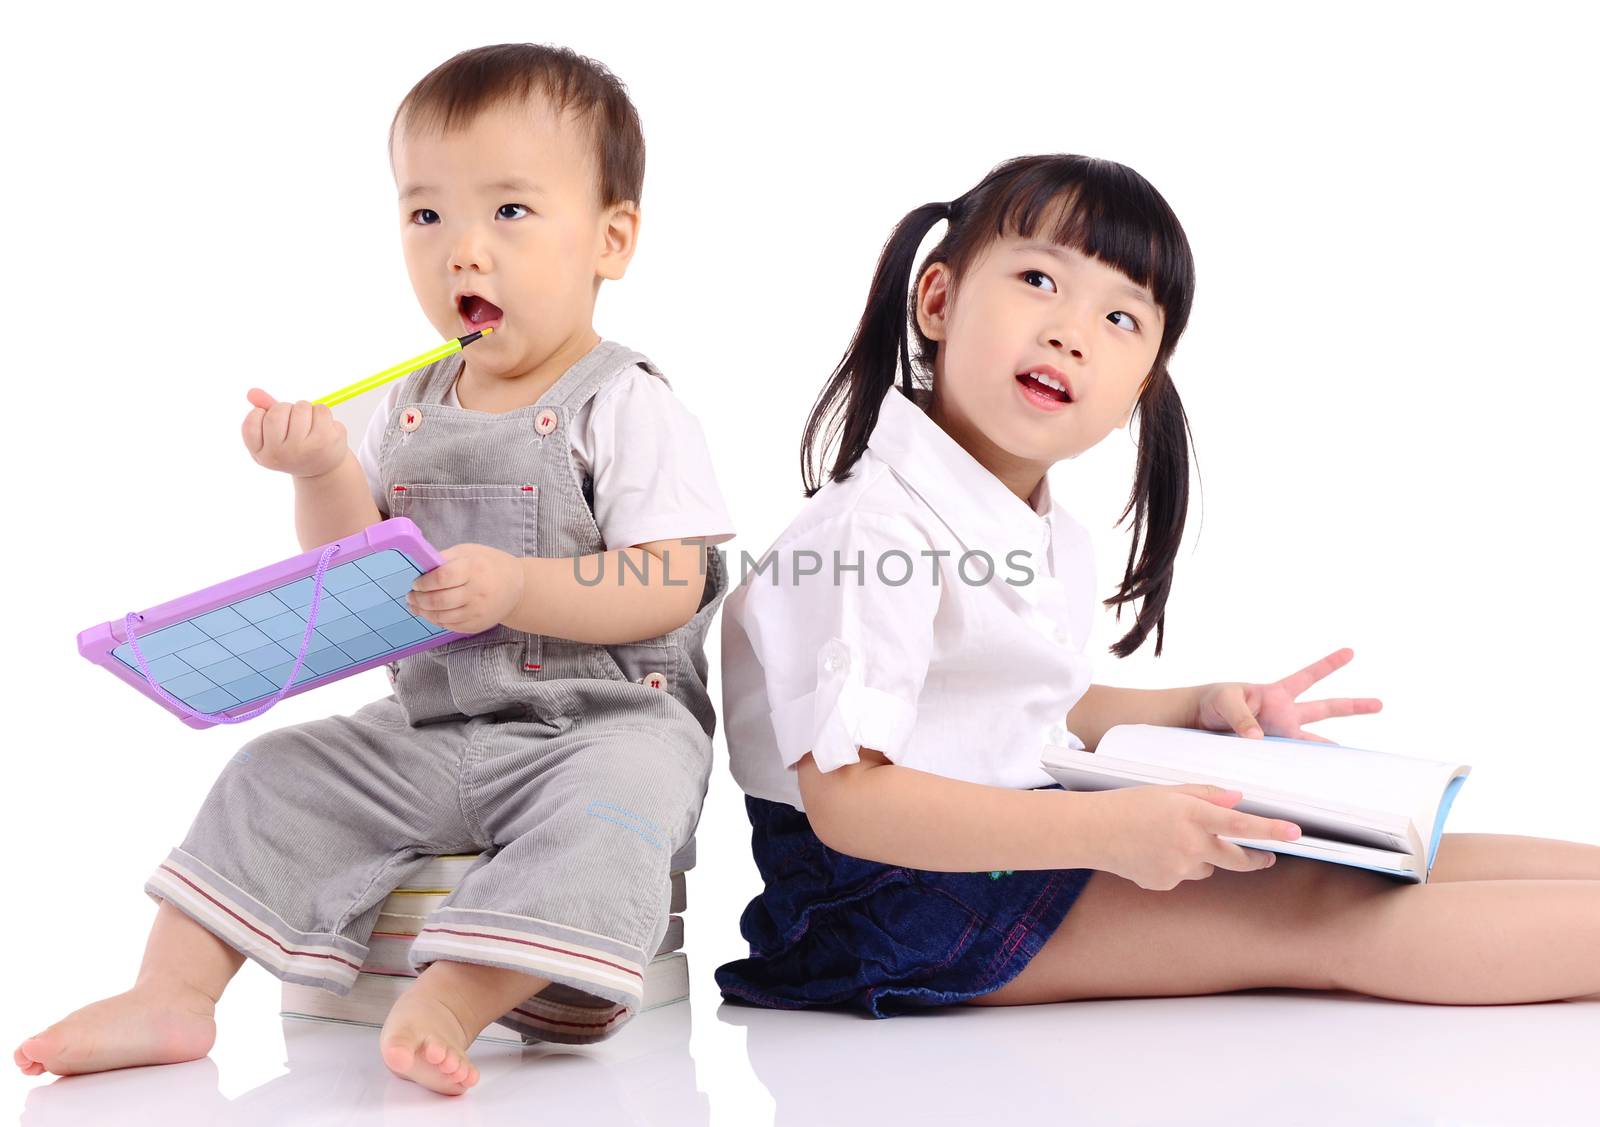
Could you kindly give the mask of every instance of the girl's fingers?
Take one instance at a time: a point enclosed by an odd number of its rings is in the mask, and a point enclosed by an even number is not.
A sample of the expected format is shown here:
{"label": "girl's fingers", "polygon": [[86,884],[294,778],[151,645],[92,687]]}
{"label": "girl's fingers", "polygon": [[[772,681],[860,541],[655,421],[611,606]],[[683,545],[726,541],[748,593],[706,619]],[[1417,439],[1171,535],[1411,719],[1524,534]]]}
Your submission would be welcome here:
{"label": "girl's fingers", "polygon": [[1353,650],[1347,647],[1337,651],[1285,678],[1280,682],[1292,697],[1296,697],[1314,683],[1346,664],[1353,656]]}
{"label": "girl's fingers", "polygon": [[1264,733],[1255,715],[1242,695],[1236,696],[1229,695],[1223,699],[1220,710],[1234,732],[1248,738],[1261,738]]}
{"label": "girl's fingers", "polygon": [[1309,723],[1330,717],[1338,717],[1377,712],[1381,710],[1382,702],[1375,698],[1332,698],[1316,701],[1300,702],[1296,704],[1301,724]]}
{"label": "girl's fingers", "polygon": [[1223,807],[1213,807],[1208,811],[1202,811],[1204,828],[1211,834],[1245,838],[1293,840],[1300,835],[1300,829],[1295,823],[1282,819],[1271,818]]}
{"label": "girl's fingers", "polygon": [[1276,861],[1276,854],[1270,851],[1244,847],[1218,838],[1219,856],[1210,860],[1210,863],[1219,868],[1225,868],[1235,871],[1249,871],[1269,867]]}
{"label": "girl's fingers", "polygon": [[247,391],[247,399],[254,406],[264,410],[274,405],[277,401],[269,394],[258,388],[252,388]]}

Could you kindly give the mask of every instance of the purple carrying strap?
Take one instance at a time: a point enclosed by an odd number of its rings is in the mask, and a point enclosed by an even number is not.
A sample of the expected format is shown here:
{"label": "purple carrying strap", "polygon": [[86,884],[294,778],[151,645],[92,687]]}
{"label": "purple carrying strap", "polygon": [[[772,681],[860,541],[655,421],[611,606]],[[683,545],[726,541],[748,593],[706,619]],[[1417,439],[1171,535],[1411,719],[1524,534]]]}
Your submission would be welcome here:
{"label": "purple carrying strap", "polygon": [[319,560],[314,580],[314,590],[306,627],[293,668],[286,682],[270,700],[254,710],[235,716],[219,713],[208,714],[197,711],[168,693],[155,681],[140,650],[134,631],[134,621],[143,617],[133,612],[127,614],[124,621],[129,643],[150,688],[167,703],[189,717],[213,723],[226,724],[240,723],[260,715],[276,705],[288,692],[300,672],[317,619],[325,572],[333,556],[339,549],[339,544],[335,543],[327,546]]}

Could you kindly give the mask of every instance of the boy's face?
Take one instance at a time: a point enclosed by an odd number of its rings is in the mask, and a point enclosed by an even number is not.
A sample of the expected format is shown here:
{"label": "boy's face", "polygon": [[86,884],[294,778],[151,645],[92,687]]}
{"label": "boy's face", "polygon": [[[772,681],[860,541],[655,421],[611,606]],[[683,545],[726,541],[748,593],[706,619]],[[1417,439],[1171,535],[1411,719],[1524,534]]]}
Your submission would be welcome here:
{"label": "boy's face", "polygon": [[[935,364],[935,414],[985,464],[994,459],[1015,469],[1043,469],[1091,448],[1113,429],[1125,426],[1154,362],[1162,338],[1163,315],[1150,294],[1114,268],[1065,245],[1008,236],[995,241],[969,269],[951,298],[948,267],[941,263],[930,269],[919,286],[918,319],[928,336],[940,341]],[[1071,397],[1026,376],[1034,371],[1068,387]]]}
{"label": "boy's face", "polygon": [[444,134],[398,131],[391,160],[398,190],[403,253],[412,286],[430,322],[444,338],[463,335],[491,325],[496,331],[474,343],[464,358],[470,370],[503,379],[532,373],[560,357],[560,369],[594,345],[593,308],[600,278],[620,278],[632,252],[638,212],[629,205],[600,208],[594,145],[587,129],[568,115],[556,116],[540,96],[524,104],[485,110],[467,127]]}

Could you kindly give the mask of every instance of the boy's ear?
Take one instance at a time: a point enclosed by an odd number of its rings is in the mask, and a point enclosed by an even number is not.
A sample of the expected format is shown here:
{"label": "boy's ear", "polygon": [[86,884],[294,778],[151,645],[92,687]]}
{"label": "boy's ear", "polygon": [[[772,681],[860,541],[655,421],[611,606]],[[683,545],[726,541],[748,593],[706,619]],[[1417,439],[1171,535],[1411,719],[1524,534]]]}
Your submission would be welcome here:
{"label": "boy's ear", "polygon": [[922,274],[917,287],[916,318],[920,329],[930,340],[941,341],[945,339],[945,324],[948,306],[950,270],[947,263],[940,262],[932,265]]}
{"label": "boy's ear", "polygon": [[622,278],[636,247],[641,216],[638,207],[631,201],[625,201],[610,207],[602,217],[600,257],[596,268],[597,276],[607,280],[618,280]]}

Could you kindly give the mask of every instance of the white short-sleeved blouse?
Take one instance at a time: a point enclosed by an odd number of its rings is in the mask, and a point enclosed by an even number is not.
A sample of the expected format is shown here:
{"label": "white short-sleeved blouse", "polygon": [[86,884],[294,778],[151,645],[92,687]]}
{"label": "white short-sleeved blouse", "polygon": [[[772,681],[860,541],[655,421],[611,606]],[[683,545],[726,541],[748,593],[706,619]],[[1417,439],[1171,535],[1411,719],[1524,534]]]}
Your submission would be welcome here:
{"label": "white short-sleeved blouse", "polygon": [[[666,539],[703,538],[707,544],[719,544],[734,537],[733,526],[715,477],[708,446],[700,424],[671,390],[667,380],[635,365],[582,405],[568,430],[576,470],[594,481],[594,518],[608,550]],[[384,430],[404,385],[403,380],[392,385],[372,415],[357,454],[380,513],[387,514],[387,499],[378,464]],[[461,406],[453,384],[444,399],[447,406]]]}
{"label": "white short-sleeved blouse", "polygon": [[1029,504],[1018,498],[897,389],[890,389],[865,452],[845,481],[825,483],[766,553],[744,565],[745,579],[725,601],[722,631],[723,717],[733,775],[746,793],[804,809],[794,765],[809,751],[823,772],[858,760],[860,746],[877,750],[894,763],[967,781],[1020,789],[1052,784],[1039,764],[1044,745],[1085,746],[1065,728],[1067,713],[1089,688],[1092,664],[1084,649],[1092,621],[1095,588],[1091,544],[1084,528],[1051,500],[1046,478]]}

